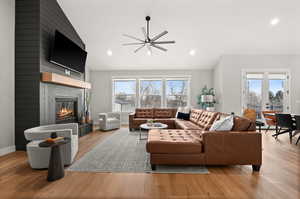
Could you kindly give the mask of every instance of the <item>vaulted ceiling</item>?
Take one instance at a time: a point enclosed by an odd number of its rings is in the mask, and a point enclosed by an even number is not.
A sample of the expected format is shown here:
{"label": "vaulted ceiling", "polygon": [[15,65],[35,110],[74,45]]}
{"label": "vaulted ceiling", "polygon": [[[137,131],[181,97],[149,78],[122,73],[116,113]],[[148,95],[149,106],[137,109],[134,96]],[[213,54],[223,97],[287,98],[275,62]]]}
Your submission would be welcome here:
{"label": "vaulted ceiling", "polygon": [[[295,54],[300,53],[300,0],[294,0],[57,0],[75,28],[86,44],[88,53],[87,65],[94,70],[125,70],[138,69],[142,70],[161,69],[196,69],[211,68],[215,66],[222,55],[227,54]],[[129,38],[123,37],[124,33],[143,38],[141,27],[145,26],[145,15],[151,15],[150,30],[151,37],[165,30],[170,32],[162,39],[176,40],[176,44],[165,45],[168,51],[164,52],[154,49],[151,56],[147,55],[146,48],[137,53],[133,52],[136,47],[122,46],[122,43],[133,42]],[[274,18],[280,20],[277,25],[273,26],[269,23]],[[195,50],[195,56],[190,55],[191,50]],[[112,56],[108,56],[107,50],[112,51]]]}

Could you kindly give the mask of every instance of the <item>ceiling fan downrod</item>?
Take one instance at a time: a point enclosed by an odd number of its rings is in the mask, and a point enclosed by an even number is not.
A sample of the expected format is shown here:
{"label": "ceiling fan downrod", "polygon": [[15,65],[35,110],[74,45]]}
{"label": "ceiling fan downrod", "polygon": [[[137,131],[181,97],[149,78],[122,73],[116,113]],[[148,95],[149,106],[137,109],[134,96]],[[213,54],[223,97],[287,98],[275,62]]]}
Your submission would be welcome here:
{"label": "ceiling fan downrod", "polygon": [[149,43],[150,42],[149,31],[149,22],[151,18],[150,16],[146,16],[146,18],[145,18],[147,22],[147,41],[145,41]]}

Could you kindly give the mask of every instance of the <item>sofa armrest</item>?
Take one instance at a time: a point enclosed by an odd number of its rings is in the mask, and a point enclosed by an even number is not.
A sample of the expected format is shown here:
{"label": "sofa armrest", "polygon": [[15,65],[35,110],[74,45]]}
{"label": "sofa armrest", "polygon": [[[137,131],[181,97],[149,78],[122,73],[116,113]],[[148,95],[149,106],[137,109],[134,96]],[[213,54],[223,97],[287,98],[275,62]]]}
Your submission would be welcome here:
{"label": "sofa armrest", "polygon": [[254,131],[245,131],[241,132],[237,131],[213,132],[210,132],[206,131],[208,132],[203,132],[204,154],[205,152],[206,162],[207,164],[232,165],[249,165],[247,164],[256,165],[261,165],[262,161],[262,141],[261,134]]}
{"label": "sofa armrest", "polygon": [[133,121],[136,115],[136,114],[137,113],[133,112],[129,114],[129,129],[134,128],[134,121]]}
{"label": "sofa armrest", "polygon": [[135,118],[136,114],[135,112],[131,113],[129,115],[129,120],[133,120]]}

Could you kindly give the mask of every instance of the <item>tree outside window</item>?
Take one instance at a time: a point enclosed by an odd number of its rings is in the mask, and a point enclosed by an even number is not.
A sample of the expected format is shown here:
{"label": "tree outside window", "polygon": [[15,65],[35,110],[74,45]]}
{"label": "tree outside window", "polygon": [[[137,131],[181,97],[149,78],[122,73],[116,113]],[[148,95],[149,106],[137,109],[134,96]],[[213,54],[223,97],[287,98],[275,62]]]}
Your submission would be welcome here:
{"label": "tree outside window", "polygon": [[161,107],[162,105],[162,80],[141,80],[140,83],[140,107],[144,108],[149,107],[154,108]]}
{"label": "tree outside window", "polygon": [[135,110],[136,100],[136,81],[134,80],[114,80],[113,83],[113,111],[116,112],[131,112]]}
{"label": "tree outside window", "polygon": [[188,91],[187,87],[188,81],[186,80],[167,80],[166,83],[166,106],[169,107],[174,108],[179,107],[183,107],[187,106],[188,102]]}

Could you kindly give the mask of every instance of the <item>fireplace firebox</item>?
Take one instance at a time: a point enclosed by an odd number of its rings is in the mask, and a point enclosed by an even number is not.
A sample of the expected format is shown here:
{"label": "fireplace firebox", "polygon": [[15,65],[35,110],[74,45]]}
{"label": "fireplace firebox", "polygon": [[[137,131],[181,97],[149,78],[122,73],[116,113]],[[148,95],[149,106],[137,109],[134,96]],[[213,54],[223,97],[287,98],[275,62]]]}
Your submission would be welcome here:
{"label": "fireplace firebox", "polygon": [[78,99],[76,98],[56,98],[55,101],[55,112],[56,122],[57,124],[66,123],[78,122]]}

